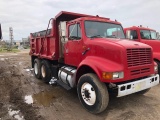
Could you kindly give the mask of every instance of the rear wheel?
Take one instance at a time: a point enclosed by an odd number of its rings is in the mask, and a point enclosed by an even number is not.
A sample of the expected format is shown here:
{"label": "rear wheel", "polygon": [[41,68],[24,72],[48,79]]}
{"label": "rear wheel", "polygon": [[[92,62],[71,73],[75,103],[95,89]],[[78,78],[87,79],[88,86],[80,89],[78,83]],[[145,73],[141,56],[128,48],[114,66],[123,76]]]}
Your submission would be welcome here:
{"label": "rear wheel", "polygon": [[34,73],[36,78],[40,79],[41,77],[41,72],[40,68],[41,64],[41,60],[37,58],[34,60]]}
{"label": "rear wheel", "polygon": [[85,108],[86,109],[90,112],[95,114],[98,113],[102,112],[103,111],[107,108],[109,100],[109,97],[107,88],[105,84],[105,83],[100,82],[98,78],[95,74],[89,73],[88,74],[82,75],[79,80],[77,88],[78,96],[80,101]]}
{"label": "rear wheel", "polygon": [[41,72],[42,80],[43,80],[47,83],[49,83],[51,79],[52,75],[51,77],[51,65],[47,60],[43,60],[41,64]]}
{"label": "rear wheel", "polygon": [[143,94],[147,93],[150,89],[150,88],[143,90],[136,93],[137,94],[143,95]]}

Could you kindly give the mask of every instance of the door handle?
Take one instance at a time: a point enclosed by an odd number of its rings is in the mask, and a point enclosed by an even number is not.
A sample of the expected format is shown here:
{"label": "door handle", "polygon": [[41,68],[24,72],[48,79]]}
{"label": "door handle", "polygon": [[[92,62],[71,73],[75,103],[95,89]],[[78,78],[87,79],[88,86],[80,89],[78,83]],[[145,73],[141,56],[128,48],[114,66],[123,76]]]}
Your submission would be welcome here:
{"label": "door handle", "polygon": [[83,53],[82,51],[82,55],[85,55],[87,51],[88,52],[90,49],[91,48],[87,48]]}

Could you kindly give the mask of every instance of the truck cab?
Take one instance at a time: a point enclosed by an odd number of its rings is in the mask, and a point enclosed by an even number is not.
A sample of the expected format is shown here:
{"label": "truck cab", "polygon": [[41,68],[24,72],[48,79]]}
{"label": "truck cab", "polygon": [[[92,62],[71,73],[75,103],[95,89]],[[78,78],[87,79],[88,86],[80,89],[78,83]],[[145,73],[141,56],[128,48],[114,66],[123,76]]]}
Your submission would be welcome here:
{"label": "truck cab", "polygon": [[62,11],[54,18],[49,21],[53,24],[52,25],[51,29],[34,33],[31,33],[31,39],[30,43],[31,49],[30,51],[32,66],[34,69],[35,77],[43,80],[46,82],[51,82],[59,84],[67,89],[73,88],[77,88],[78,97],[84,108],[90,112],[95,114],[99,113],[103,111],[107,108],[109,101],[109,94],[113,92],[118,97],[126,96],[133,93],[144,94],[152,87],[159,84],[159,76],[157,73],[157,66],[153,60],[152,48],[148,45],[138,42],[126,40],[121,23],[102,17]]}
{"label": "truck cab", "polygon": [[[81,17],[83,18],[76,19],[72,21],[66,22],[67,26],[66,32],[67,34],[66,35],[68,39],[66,43],[64,45],[64,50],[63,52],[64,56],[64,60],[65,64],[67,64],[78,67],[81,62],[88,56],[95,56],[100,58],[102,57],[103,58],[107,57],[109,60],[110,54],[108,50],[108,54],[105,54],[105,50],[104,47],[109,47],[109,45],[106,45],[112,41],[113,43],[115,38],[117,41],[125,38],[121,24],[117,22],[111,21],[108,19],[106,19],[98,17]],[[115,34],[114,36],[114,33],[116,33],[119,32],[119,34]],[[110,40],[110,42],[107,41]]]}
{"label": "truck cab", "polygon": [[144,43],[151,46],[153,50],[153,56],[154,60],[158,65],[158,72],[160,75],[160,53],[159,48],[160,44],[160,40],[158,40],[158,36],[156,31],[152,29],[143,27],[142,26],[136,27],[138,26],[134,26],[132,27],[124,28],[125,34],[126,34],[126,38],[130,40]]}

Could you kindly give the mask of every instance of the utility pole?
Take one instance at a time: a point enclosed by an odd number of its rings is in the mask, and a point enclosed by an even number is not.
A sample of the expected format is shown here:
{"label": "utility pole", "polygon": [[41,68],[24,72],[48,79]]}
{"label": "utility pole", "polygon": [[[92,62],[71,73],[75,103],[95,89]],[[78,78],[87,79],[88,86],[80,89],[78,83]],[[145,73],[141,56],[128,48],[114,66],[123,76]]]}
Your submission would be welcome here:
{"label": "utility pole", "polygon": [[13,28],[11,27],[9,27],[9,31],[10,43],[10,51],[12,48],[13,36]]}

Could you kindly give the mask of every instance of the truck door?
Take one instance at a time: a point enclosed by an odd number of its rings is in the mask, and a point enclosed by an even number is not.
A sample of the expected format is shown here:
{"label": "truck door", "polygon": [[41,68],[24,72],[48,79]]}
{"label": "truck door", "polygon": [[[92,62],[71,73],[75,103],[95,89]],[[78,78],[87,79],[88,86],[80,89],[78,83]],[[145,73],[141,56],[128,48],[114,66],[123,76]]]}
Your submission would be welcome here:
{"label": "truck door", "polygon": [[64,56],[65,64],[71,65],[74,66],[78,66],[79,64],[82,60],[82,48],[83,44],[81,27],[80,23],[74,23],[76,24],[72,24],[68,26],[68,40],[66,44],[65,45]]}

